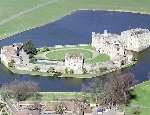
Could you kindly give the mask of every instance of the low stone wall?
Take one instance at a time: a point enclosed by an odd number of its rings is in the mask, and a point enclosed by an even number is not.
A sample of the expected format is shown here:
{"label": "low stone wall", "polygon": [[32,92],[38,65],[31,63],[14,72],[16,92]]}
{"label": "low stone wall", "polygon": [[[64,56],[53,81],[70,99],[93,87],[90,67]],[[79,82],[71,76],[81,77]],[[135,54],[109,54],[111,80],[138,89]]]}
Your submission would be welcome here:
{"label": "low stone wall", "polygon": [[74,45],[55,45],[51,47],[48,48],[67,48],[68,46],[68,48],[80,46],[89,46],[91,44],[78,44]]}

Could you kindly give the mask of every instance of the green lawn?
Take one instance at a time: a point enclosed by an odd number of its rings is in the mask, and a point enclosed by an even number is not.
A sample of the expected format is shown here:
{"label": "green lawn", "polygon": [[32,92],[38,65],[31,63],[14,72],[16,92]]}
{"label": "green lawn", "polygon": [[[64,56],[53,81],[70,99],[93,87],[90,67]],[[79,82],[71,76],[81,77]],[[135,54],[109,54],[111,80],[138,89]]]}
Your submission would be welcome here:
{"label": "green lawn", "polygon": [[[78,92],[40,92],[41,96],[41,100],[44,101],[57,101],[59,99],[75,99],[80,96],[82,96],[82,93]],[[34,97],[31,98],[27,100],[34,100]]]}
{"label": "green lawn", "polygon": [[[96,54],[95,50],[91,47],[90,46],[80,47],[82,46],[77,47],[79,46],[75,47],[65,48],[60,48],[49,51],[48,52],[46,55],[47,56],[49,60],[63,60],[65,59],[65,55],[68,53],[80,53],[84,56],[85,62],[86,63],[95,63],[104,62],[110,60],[110,57],[108,55],[104,54],[99,54],[101,55]],[[38,54],[38,55],[42,56],[39,54]],[[93,56],[96,55],[95,57]],[[38,57],[37,55],[36,57]]]}
{"label": "green lawn", "polygon": [[131,100],[131,103],[129,107],[127,107],[127,115],[133,115],[133,111],[134,111],[136,107],[139,107],[140,115],[149,115],[150,113],[150,81],[148,81],[146,82],[142,84],[141,84],[134,89],[133,93],[136,97],[136,98]]}
{"label": "green lawn", "polygon": [[149,9],[150,4],[150,0],[0,0],[0,34],[1,38],[7,37],[16,33],[35,27],[45,24],[49,22],[55,21],[66,15],[71,13],[72,11],[80,9],[93,9],[112,10],[118,10],[133,11],[137,11],[141,12],[150,13],[150,7]]}
{"label": "green lawn", "polygon": [[87,60],[86,63],[94,63],[101,62],[105,62],[110,60],[110,57],[108,55],[104,54],[101,54],[99,55],[94,58],[90,60]]}
{"label": "green lawn", "polygon": [[64,48],[60,50],[53,50],[49,52],[46,56],[51,60],[64,60],[65,54],[70,53],[80,53],[84,56],[85,60],[87,58],[92,58],[92,52],[88,51],[89,50],[79,49],[74,49]]}

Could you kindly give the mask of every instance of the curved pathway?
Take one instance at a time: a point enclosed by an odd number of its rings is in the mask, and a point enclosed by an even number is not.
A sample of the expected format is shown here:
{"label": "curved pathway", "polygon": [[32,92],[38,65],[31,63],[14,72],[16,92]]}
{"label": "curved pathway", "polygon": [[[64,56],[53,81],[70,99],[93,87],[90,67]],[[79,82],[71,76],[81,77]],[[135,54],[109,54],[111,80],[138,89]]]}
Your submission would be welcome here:
{"label": "curved pathway", "polygon": [[0,26],[1,26],[11,21],[12,20],[13,20],[18,17],[31,12],[35,10],[49,5],[50,4],[52,4],[58,1],[59,0],[51,0],[42,4],[36,5],[36,6],[26,10],[20,12],[15,14],[8,18],[1,21],[0,22]]}

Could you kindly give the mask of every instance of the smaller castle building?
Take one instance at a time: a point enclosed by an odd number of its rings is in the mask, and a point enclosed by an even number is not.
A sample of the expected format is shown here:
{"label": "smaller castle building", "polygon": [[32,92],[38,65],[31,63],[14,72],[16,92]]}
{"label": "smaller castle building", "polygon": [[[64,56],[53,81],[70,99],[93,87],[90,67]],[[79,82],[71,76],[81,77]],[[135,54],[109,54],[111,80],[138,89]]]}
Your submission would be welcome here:
{"label": "smaller castle building", "polygon": [[73,54],[69,53],[65,55],[65,66],[69,71],[72,70],[74,74],[82,74],[83,72],[84,58],[82,55],[83,54],[77,53],[71,53]]}
{"label": "smaller castle building", "polygon": [[12,61],[13,60],[15,64],[20,64],[25,65],[29,64],[29,55],[27,55],[25,51],[23,49],[23,44],[21,43],[16,43],[18,44],[8,45],[10,46],[5,46],[1,48],[1,60],[4,64],[8,66],[8,63]]}
{"label": "smaller castle building", "polygon": [[129,50],[138,52],[143,50],[149,47],[150,45],[150,31],[147,29],[135,28],[137,29],[133,29],[121,32],[120,38],[122,39],[123,44],[124,44],[126,49]]}

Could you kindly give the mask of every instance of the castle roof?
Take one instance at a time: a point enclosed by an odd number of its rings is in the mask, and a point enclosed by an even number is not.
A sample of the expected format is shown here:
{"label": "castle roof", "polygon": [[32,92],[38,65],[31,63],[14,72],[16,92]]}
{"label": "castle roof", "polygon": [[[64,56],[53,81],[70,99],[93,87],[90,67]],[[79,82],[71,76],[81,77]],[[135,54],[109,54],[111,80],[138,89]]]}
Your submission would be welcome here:
{"label": "castle roof", "polygon": [[132,29],[125,31],[121,32],[127,34],[128,34],[132,36],[136,36],[141,35],[145,33],[150,33],[150,31],[148,29],[136,28],[137,29]]}

